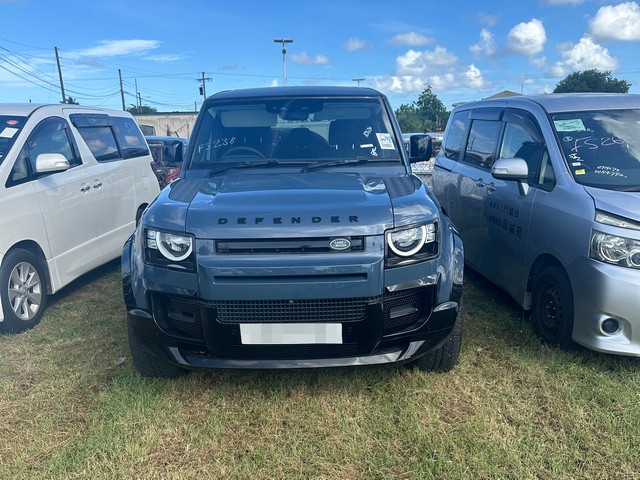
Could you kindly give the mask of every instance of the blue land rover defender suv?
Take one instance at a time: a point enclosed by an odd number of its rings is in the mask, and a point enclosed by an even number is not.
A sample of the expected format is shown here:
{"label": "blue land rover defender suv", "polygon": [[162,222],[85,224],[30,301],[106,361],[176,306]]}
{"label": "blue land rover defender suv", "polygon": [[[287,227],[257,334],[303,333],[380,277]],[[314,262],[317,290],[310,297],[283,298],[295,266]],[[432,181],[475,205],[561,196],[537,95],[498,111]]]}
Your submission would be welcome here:
{"label": "blue land rover defender suv", "polygon": [[432,140],[426,135],[414,135],[407,151],[387,97],[372,89],[353,87],[279,87],[220,92],[207,99],[200,110],[179,179],[167,186],[149,207],[122,251],[122,273],[130,346],[134,363],[143,376],[175,377],[190,369],[217,368],[298,368],[403,363],[426,370],[447,371],[457,363],[463,323],[459,312],[463,275],[463,251],[460,238],[428,188],[411,171],[410,162],[429,160]]}

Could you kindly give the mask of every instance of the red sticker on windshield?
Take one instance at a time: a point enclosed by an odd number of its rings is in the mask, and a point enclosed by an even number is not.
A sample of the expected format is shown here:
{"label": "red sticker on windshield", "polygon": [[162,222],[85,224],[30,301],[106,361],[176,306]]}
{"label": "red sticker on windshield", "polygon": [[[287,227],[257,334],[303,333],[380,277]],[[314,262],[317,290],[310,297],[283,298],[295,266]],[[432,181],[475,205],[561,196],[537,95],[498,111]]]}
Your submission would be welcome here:
{"label": "red sticker on windshield", "polygon": [[19,120],[7,120],[6,123],[7,125],[12,126],[17,125],[19,124]]}

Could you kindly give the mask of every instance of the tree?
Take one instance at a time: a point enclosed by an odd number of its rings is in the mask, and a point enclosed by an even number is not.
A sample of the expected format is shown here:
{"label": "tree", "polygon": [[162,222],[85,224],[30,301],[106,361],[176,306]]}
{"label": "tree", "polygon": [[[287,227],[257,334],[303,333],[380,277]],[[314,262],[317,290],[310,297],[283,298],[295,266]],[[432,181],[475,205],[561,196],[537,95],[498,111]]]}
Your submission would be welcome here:
{"label": "tree", "polygon": [[154,107],[149,106],[145,105],[141,105],[140,107],[132,105],[132,106],[127,109],[127,111],[134,115],[139,114],[146,114],[157,113],[157,109]]}
{"label": "tree", "polygon": [[625,80],[619,80],[611,76],[611,71],[600,71],[596,69],[589,69],[591,70],[579,71],[570,74],[557,84],[554,93],[581,92],[596,92],[619,93],[628,93],[631,84]]}
{"label": "tree", "polygon": [[422,132],[442,130],[446,124],[448,119],[449,113],[444,105],[432,91],[429,85],[419,96],[418,100],[409,104],[403,104],[397,109],[395,113],[402,131],[407,133],[412,132]]}

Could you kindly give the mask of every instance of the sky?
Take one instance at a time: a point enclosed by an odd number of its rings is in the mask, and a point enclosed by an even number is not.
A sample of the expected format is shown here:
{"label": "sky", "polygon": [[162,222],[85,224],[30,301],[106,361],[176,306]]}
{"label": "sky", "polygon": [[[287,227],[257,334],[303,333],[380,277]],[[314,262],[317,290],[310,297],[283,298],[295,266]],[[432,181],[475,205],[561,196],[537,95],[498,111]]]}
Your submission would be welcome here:
{"label": "sky", "polygon": [[[163,112],[198,110],[203,100],[198,88],[204,84],[207,96],[221,90],[284,85],[286,68],[286,85],[356,85],[373,87],[387,95],[393,108],[416,101],[428,86],[449,110],[457,102],[481,99],[505,90],[526,94],[551,93],[558,82],[572,72],[595,68],[631,83],[630,93],[640,93],[640,2],[601,0],[490,0],[482,1],[374,0],[221,1],[215,0],[111,0],[107,1],[83,0],[0,0],[0,102],[59,103],[62,98],[56,55],[57,50],[65,92],[81,104],[122,109],[120,74],[125,106],[146,105]],[[283,63],[282,45],[276,39],[288,39]]]}

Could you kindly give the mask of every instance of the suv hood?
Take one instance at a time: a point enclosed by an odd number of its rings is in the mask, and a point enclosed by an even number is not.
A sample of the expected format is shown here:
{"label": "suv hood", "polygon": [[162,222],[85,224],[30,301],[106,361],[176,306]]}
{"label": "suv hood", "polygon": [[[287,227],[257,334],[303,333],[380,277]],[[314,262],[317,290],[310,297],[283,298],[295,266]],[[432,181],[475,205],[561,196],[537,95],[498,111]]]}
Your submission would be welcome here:
{"label": "suv hood", "polygon": [[[396,226],[429,221],[438,214],[437,208],[430,199],[422,183],[413,176],[398,176],[383,178],[364,178],[358,174],[313,172],[289,174],[241,174],[209,179],[179,179],[162,192],[145,217],[149,224],[157,227],[188,232],[199,238],[241,238],[270,236],[275,237],[377,235]],[[415,196],[423,197],[420,202]]]}
{"label": "suv hood", "polygon": [[596,209],[637,221],[640,221],[640,192],[627,192],[607,190],[584,186],[587,193],[593,198]]}

